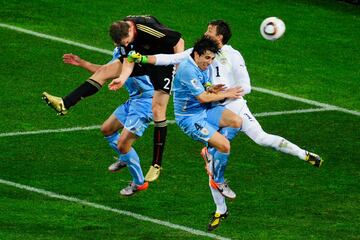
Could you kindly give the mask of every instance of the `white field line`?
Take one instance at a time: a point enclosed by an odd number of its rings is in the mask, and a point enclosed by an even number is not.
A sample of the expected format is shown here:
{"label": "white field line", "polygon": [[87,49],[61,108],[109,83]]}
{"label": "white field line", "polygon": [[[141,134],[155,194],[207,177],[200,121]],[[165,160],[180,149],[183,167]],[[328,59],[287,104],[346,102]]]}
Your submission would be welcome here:
{"label": "white field line", "polygon": [[360,116],[360,112],[355,110],[351,110],[333,105],[328,104],[319,102],[312,100],[307,99],[298,97],[283,93],[267,89],[258,87],[252,87],[253,90],[264,93],[283,98],[296,101],[305,103],[311,105],[324,108],[342,112],[358,116]]}
{"label": "white field line", "polygon": [[266,112],[252,114],[256,117],[265,117],[269,116],[284,115],[293,114],[306,113],[315,112],[330,111],[335,110],[332,108],[313,108],[309,109],[301,109],[285,111]]}
{"label": "white field line", "polygon": [[[104,49],[94,47],[89,45],[83,44],[69,40],[33,31],[22,28],[7,24],[0,23],[0,27],[6,28],[12,30],[32,35],[38,37],[51,40],[56,41],[75,46],[91,50],[92,51],[103,53],[111,55],[112,51]],[[333,110],[339,111],[358,116],[360,116],[360,112],[355,110],[351,110],[333,105],[328,104],[315,101],[290,95],[267,89],[263,88],[257,87],[252,86],[252,89],[256,91],[292,100],[301,102],[320,107],[326,108],[330,108]]]}
{"label": "white field line", "polygon": [[[81,131],[85,131],[89,130],[100,129],[101,125],[92,125],[94,126],[78,127],[67,128],[57,129],[52,129],[40,130],[32,131],[16,132],[0,133],[0,138],[3,137],[7,137],[23,135],[31,135],[40,134],[57,133],[68,132]],[[314,109],[302,109],[286,111],[266,112],[252,114],[256,117],[263,117],[281,115],[293,114],[306,113],[314,112],[329,111],[334,110],[331,108],[318,108]],[[174,124],[176,120],[168,120],[167,123],[170,124]]]}
{"label": "white field line", "polygon": [[25,33],[31,35],[45,39],[46,39],[63,43],[70,45],[76,46],[82,48],[97,52],[108,54],[112,55],[112,51],[111,51],[104,49],[98,48],[88,45],[80,43],[65,39],[37,32],[18,27],[2,23],[0,23],[0,27],[6,28],[12,30],[19,32]]}
{"label": "white field line", "polygon": [[142,221],[149,222],[159,225],[178,230],[186,232],[198,236],[202,236],[212,238],[212,239],[229,240],[229,238],[222,237],[218,235],[213,234],[198,230],[188,227],[156,219],[139,214],[128,211],[113,208],[103,205],[95,203],[90,202],[73,197],[66,196],[45,190],[25,185],[20,184],[6,180],[0,179],[0,183],[6,185],[14,187],[28,191],[33,192],[44,195],[48,197],[62,200],[79,204],[110,212],[117,213],[115,214],[123,215],[137,219]]}

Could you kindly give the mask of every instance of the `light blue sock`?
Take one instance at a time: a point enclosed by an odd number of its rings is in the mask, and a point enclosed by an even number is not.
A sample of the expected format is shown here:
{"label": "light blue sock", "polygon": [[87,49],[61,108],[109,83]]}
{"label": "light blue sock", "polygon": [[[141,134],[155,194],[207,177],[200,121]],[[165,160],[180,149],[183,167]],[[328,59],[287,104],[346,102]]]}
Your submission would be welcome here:
{"label": "light blue sock", "polygon": [[229,127],[225,127],[223,128],[218,132],[224,136],[230,141],[238,134],[241,128],[233,128]]}
{"label": "light blue sock", "polygon": [[213,147],[208,147],[208,151],[210,155],[214,156],[214,155],[217,150]]}
{"label": "light blue sock", "polygon": [[116,151],[119,156],[121,154],[117,146],[118,141],[120,133],[116,132],[115,133],[109,136],[106,136],[104,137],[108,142],[111,148]]}
{"label": "light blue sock", "polygon": [[127,163],[128,168],[130,171],[130,173],[133,178],[133,182],[137,185],[142,185],[144,182],[144,178],[142,170],[140,165],[140,161],[138,156],[134,148],[131,148],[131,149],[128,153],[120,155],[120,160]]}
{"label": "light blue sock", "polygon": [[222,153],[218,151],[216,151],[214,155],[214,175],[213,177],[215,182],[220,183],[224,183],[225,179],[224,178],[224,174],[227,164],[230,153]]}

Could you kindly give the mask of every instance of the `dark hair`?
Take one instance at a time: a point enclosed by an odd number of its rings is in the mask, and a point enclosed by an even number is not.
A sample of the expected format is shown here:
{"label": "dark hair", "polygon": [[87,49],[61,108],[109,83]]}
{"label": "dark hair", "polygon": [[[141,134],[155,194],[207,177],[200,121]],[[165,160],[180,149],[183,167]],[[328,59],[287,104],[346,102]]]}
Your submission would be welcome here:
{"label": "dark hair", "polygon": [[195,42],[191,55],[194,59],[194,52],[196,52],[200,55],[202,55],[207,51],[213,52],[215,54],[219,53],[220,49],[218,43],[214,40],[206,36],[203,36],[203,37]]}
{"label": "dark hair", "polygon": [[129,36],[129,30],[130,26],[127,22],[123,21],[118,21],[112,23],[109,30],[109,34],[112,39],[114,43],[119,44],[121,43],[121,40]]}
{"label": "dark hair", "polygon": [[231,30],[229,24],[228,24],[223,20],[213,20],[209,22],[208,25],[216,26],[216,34],[218,35],[222,35],[223,37],[222,42],[223,44],[227,44],[230,39],[232,35]]}

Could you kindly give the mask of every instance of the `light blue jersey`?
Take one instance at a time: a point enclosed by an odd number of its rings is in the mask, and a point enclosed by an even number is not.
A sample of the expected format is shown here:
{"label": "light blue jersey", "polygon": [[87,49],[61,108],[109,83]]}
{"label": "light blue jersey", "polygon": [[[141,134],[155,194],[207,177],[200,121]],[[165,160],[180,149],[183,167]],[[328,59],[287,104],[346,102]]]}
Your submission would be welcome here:
{"label": "light blue jersey", "polygon": [[206,104],[201,104],[196,97],[205,91],[204,85],[209,82],[209,74],[208,70],[201,70],[196,64],[193,59],[190,57],[180,64],[176,74],[173,87],[174,99],[174,106],[176,122],[181,129],[188,135],[195,140],[200,141],[206,144],[219,128],[219,124],[224,107],[220,106],[209,109]]}
{"label": "light blue jersey", "polygon": [[195,115],[204,114],[206,109],[206,105],[200,103],[196,97],[205,91],[204,87],[205,83],[209,82],[209,71],[207,70],[202,71],[196,64],[192,58],[190,57],[181,63],[176,73],[173,85],[174,106],[175,116],[176,118],[180,118],[183,116],[188,116]]}

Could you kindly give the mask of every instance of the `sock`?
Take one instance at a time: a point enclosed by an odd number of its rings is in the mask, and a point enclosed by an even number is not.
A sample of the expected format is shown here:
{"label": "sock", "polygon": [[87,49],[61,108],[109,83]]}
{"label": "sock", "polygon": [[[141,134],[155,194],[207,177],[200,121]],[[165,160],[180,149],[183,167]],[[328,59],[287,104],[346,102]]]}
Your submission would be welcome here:
{"label": "sock", "polygon": [[208,151],[210,155],[211,154],[213,157],[214,155],[217,150],[213,147],[208,147]]}
{"label": "sock", "polygon": [[225,127],[223,128],[218,132],[224,136],[230,141],[235,137],[237,136],[241,128],[233,128],[229,127]]}
{"label": "sock", "polygon": [[144,182],[144,178],[142,170],[140,165],[140,161],[138,156],[134,148],[131,148],[131,149],[128,153],[120,155],[120,161],[126,162],[131,175],[133,178],[133,182],[137,185],[142,185]]}
{"label": "sock", "polygon": [[119,154],[117,155],[121,155],[121,154],[119,150],[117,145],[120,133],[116,132],[115,133],[109,136],[106,136],[104,137],[108,142],[111,148]]}
{"label": "sock", "polygon": [[282,139],[280,143],[276,148],[276,150],[289,154],[294,155],[292,156],[296,156],[299,158],[303,160],[305,160],[306,156],[306,151],[302,149],[296,145],[287,140],[283,138]]}
{"label": "sock", "polygon": [[97,82],[95,80],[89,79],[86,81],[77,88],[72,92],[68,95],[63,98],[65,108],[68,109],[72,106],[76,105],[80,100],[86,97],[90,96],[94,94],[100,90],[102,86]]}
{"label": "sock", "polygon": [[216,205],[216,213],[224,214],[227,210],[226,201],[225,203],[225,198],[218,190],[214,189],[210,186],[210,188],[213,198],[214,202]]}
{"label": "sock", "polygon": [[229,154],[231,153],[222,153],[218,151],[216,151],[214,155],[214,173],[213,178],[216,183],[224,183],[225,179],[224,178],[224,174],[228,160]]}
{"label": "sock", "polygon": [[162,162],[163,153],[165,145],[166,138],[167,132],[167,125],[166,120],[162,120],[164,121],[155,121],[154,124],[155,125],[154,130],[153,149],[153,158],[152,165],[158,164],[157,165],[161,166]]}
{"label": "sock", "polygon": [[296,145],[290,142],[282,137],[275,135],[266,133],[261,127],[258,123],[257,125],[255,125],[251,128],[246,131],[245,134],[249,136],[253,141],[262,146],[271,147],[279,151],[296,156],[304,161],[306,156],[306,151],[302,149]]}

